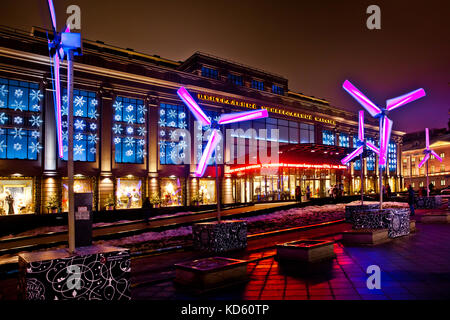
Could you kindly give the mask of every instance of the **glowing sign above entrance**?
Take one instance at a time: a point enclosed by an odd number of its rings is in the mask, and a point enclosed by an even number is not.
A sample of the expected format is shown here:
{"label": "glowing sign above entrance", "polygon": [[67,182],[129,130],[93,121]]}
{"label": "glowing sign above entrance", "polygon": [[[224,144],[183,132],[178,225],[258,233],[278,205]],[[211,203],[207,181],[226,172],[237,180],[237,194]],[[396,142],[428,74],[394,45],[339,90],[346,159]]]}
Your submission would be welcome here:
{"label": "glowing sign above entrance", "polygon": [[199,93],[198,92],[197,97],[199,100],[212,102],[251,109],[265,109],[271,113],[283,115],[290,117],[302,119],[319,122],[332,125],[336,125],[336,121],[331,119],[326,118],[319,116],[292,111],[276,107],[258,105],[255,103],[251,103],[234,99],[223,97],[215,96]]}
{"label": "glowing sign above entrance", "polygon": [[258,164],[235,168],[229,170],[228,173],[233,173],[262,168],[277,168],[281,167],[292,168],[315,169],[347,169],[347,166],[342,165],[320,164],[297,164],[279,163],[275,163],[273,164]]}

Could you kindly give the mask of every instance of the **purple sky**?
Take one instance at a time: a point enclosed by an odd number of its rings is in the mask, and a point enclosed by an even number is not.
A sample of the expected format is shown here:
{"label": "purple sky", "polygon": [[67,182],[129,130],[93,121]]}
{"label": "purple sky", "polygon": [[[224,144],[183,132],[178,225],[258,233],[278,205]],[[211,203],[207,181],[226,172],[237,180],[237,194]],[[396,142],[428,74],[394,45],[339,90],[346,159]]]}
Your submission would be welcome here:
{"label": "purple sky", "polygon": [[[410,1],[325,1],[206,0],[192,1],[166,0],[162,1],[142,0],[114,1],[98,0],[54,0],[57,17],[61,29],[67,17],[65,10],[69,4],[79,4],[82,12],[82,37],[92,40],[101,40],[107,43],[175,60],[183,60],[198,50],[277,73],[288,78],[291,90],[327,99],[334,105],[346,109],[357,111],[361,108],[341,87],[344,80],[349,79],[377,104],[384,105],[386,100],[421,87],[427,92],[427,96],[400,109],[393,111],[394,129],[408,132],[422,130],[426,127],[435,128],[447,127],[450,96],[450,37],[449,2],[444,0]],[[1,24],[27,30],[33,25],[51,27],[45,0],[2,0]],[[381,30],[367,30],[366,25],[366,7],[375,3],[381,7]]]}

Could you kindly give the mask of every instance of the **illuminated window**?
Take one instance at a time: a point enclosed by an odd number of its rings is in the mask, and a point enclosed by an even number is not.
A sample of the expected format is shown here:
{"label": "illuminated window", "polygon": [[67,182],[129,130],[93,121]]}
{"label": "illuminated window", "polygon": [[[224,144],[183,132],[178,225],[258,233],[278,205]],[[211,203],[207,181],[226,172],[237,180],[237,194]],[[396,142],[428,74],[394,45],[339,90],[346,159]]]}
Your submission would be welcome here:
{"label": "illuminated window", "polygon": [[159,152],[160,164],[181,164],[186,158],[185,152],[188,146],[189,141],[186,136],[186,133],[176,129],[188,129],[187,114],[184,106],[161,103],[159,114]]}
{"label": "illuminated window", "polygon": [[389,171],[394,172],[396,171],[397,167],[397,145],[394,143],[389,143],[388,150],[388,157]]}
{"label": "illuminated window", "polygon": [[264,91],[264,83],[263,81],[253,80],[252,79],[251,86],[252,88],[257,89],[263,91]]}
{"label": "illuminated window", "polygon": [[233,74],[229,74],[228,77],[228,81],[236,85],[240,85],[241,86],[243,85],[243,81],[242,76]]}
{"label": "illuminated window", "polygon": [[441,154],[440,152],[440,157],[443,159],[445,157],[445,153],[443,151]]}
{"label": "illuminated window", "polygon": [[343,147],[347,147],[348,148],[350,144],[349,143],[349,138],[348,134],[344,133],[340,133],[339,136],[339,146]]}
{"label": "illuminated window", "polygon": [[272,92],[276,94],[283,95],[284,93],[284,89],[281,87],[276,85],[272,85]]}
{"label": "illuminated window", "polygon": [[146,126],[147,110],[143,100],[117,96],[113,105],[114,113],[114,118],[112,130],[115,155],[115,161],[118,163],[135,163],[142,164],[146,155],[146,145],[147,135]]}
{"label": "illuminated window", "polygon": [[[80,90],[73,90],[73,117],[74,129],[73,152],[75,161],[87,161],[91,162],[96,160],[97,144],[99,140],[98,133],[98,119],[99,115],[98,110],[98,101],[95,92],[92,92]],[[67,117],[68,113],[67,102],[67,90],[65,87],[63,91],[61,115],[62,119],[63,154],[63,159],[68,160],[68,128]]]}
{"label": "illuminated window", "polygon": [[214,79],[218,79],[218,72],[217,70],[206,67],[202,67],[201,71],[201,75],[204,77],[206,77]]}
{"label": "illuminated window", "polygon": [[[375,169],[375,156],[374,152],[370,151],[369,150],[369,154],[367,158],[366,157],[367,169],[369,171],[374,171]],[[376,145],[376,143],[373,138],[369,138],[366,140],[374,145]]]}
{"label": "illuminated window", "polygon": [[419,184],[419,187],[423,187],[424,186],[424,182],[422,180]]}
{"label": "illuminated window", "polygon": [[40,142],[41,132],[41,126],[43,122],[41,112],[40,113],[43,100],[43,95],[39,89],[39,85],[36,83],[12,80],[0,78],[0,159],[18,159],[37,160],[38,153],[41,152],[42,146]]}
{"label": "illuminated window", "polygon": [[435,167],[433,164],[431,167],[431,173],[435,173]]}
{"label": "illuminated window", "polygon": [[327,130],[323,130],[322,132],[322,136],[323,144],[326,145],[335,145],[335,134],[331,131]]}
{"label": "illuminated window", "polygon": [[300,143],[314,143],[315,140],[314,135],[314,125],[305,123],[300,123]]}
{"label": "illuminated window", "polygon": [[443,178],[440,182],[440,184],[441,186],[445,186],[446,184],[444,179]]}
{"label": "illuminated window", "polygon": [[445,172],[445,166],[443,163],[440,167],[440,171],[443,172]]}

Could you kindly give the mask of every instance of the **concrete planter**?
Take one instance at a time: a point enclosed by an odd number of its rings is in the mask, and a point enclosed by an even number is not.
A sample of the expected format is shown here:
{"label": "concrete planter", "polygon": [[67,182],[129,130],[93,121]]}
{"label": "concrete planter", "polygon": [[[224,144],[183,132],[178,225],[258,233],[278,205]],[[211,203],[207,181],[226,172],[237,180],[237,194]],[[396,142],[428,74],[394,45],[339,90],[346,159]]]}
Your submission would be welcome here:
{"label": "concrete planter", "polygon": [[388,229],[388,234],[390,238],[394,238],[406,235],[410,233],[410,220],[409,218],[410,212],[408,208],[389,208],[385,209],[367,210],[364,212],[354,213],[353,216],[352,226],[354,230],[365,229],[365,230],[378,229]]}
{"label": "concrete planter", "polygon": [[131,263],[129,250],[110,246],[90,246],[77,248],[76,254],[71,254],[65,249],[19,254],[19,298],[26,300],[131,300],[130,283]]}
{"label": "concrete planter", "polygon": [[216,222],[211,222],[194,224],[193,229],[193,238],[195,250],[200,250],[215,253],[225,252],[229,251],[245,249],[247,246],[247,225],[246,221],[240,220],[227,220],[220,223]]}
{"label": "concrete planter", "polygon": [[176,277],[174,281],[180,289],[201,293],[243,283],[248,280],[247,271],[247,261],[220,257],[212,257],[184,263],[176,264]]}
{"label": "concrete planter", "polygon": [[368,204],[364,205],[349,205],[345,206],[345,220],[350,223],[352,223],[353,219],[353,214],[358,213],[362,213],[368,210],[380,209],[379,208],[379,204]]}
{"label": "concrete planter", "polygon": [[391,240],[388,235],[388,229],[360,229],[358,230],[347,231],[343,233],[342,242],[349,245],[376,245],[381,244],[387,242]]}
{"label": "concrete planter", "polygon": [[438,195],[434,196],[426,197],[417,197],[415,200],[415,207],[419,209],[431,209],[440,208],[442,204],[442,197]]}
{"label": "concrete planter", "polygon": [[296,261],[307,263],[314,263],[335,258],[336,256],[334,252],[334,242],[325,240],[299,240],[277,245],[277,257],[279,260]]}

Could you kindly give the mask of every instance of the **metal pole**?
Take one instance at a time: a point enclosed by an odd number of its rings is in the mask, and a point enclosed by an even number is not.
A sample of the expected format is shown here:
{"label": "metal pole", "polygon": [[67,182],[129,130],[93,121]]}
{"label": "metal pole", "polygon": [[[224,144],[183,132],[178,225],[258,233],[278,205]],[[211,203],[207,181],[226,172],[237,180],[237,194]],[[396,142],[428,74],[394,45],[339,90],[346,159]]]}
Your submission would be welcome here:
{"label": "metal pole", "polygon": [[215,166],[216,182],[216,193],[217,211],[217,215],[218,223],[222,222],[221,221],[221,207],[220,194],[219,177],[218,172],[217,155],[216,156]]}
{"label": "metal pole", "polygon": [[363,205],[364,201],[363,197],[364,193],[364,185],[363,181],[364,177],[364,171],[363,156],[361,152],[360,156],[361,168],[361,189],[361,205]]}
{"label": "metal pole", "polygon": [[[379,183],[380,201],[380,209],[382,209],[383,199],[383,178],[382,180],[383,171],[382,167],[379,163]],[[383,128],[383,117],[380,117],[380,122],[379,126],[380,132],[380,153],[379,160],[381,157],[381,143]]]}
{"label": "metal pole", "polygon": [[428,160],[426,163],[426,174],[427,180],[426,178],[427,190],[427,197],[431,196],[430,195],[429,192],[430,194],[429,183],[429,177],[428,164]]}
{"label": "metal pole", "polygon": [[69,251],[74,254],[75,250],[75,239],[74,194],[74,173],[73,150],[73,52],[69,50],[67,59],[67,86],[68,126],[68,160],[67,164],[68,176],[68,202],[69,206],[68,214],[69,246]]}

